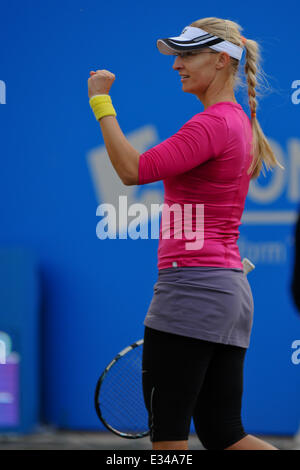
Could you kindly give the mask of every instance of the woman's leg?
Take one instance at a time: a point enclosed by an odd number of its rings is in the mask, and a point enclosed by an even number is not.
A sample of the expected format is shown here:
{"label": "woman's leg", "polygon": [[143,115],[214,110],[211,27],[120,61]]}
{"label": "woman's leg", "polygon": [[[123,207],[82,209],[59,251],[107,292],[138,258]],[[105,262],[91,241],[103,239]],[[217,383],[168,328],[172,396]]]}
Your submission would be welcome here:
{"label": "woman's leg", "polygon": [[[236,443],[223,450],[278,450],[277,448],[266,442],[256,437],[251,435],[247,435],[247,436],[243,438]],[[152,450],[188,450],[188,440],[184,441],[172,441],[152,442]]]}
{"label": "woman's leg", "polygon": [[188,440],[184,440],[186,441],[168,441],[152,442],[152,449],[155,450],[188,450]]}
{"label": "woman's leg", "polygon": [[242,439],[234,444],[226,448],[225,450],[278,450],[277,448],[266,442],[256,437],[251,435],[248,435]]}
{"label": "woman's leg", "polygon": [[188,449],[188,437],[193,410],[207,370],[215,345],[208,342],[156,330],[146,327],[144,336],[143,357],[143,389],[145,404],[148,411],[149,419],[150,437],[154,450],[169,450],[173,449],[184,450]]}
{"label": "woman's leg", "polygon": [[206,449],[221,450],[275,450],[274,447],[267,443],[246,433],[243,427],[241,419],[242,394],[243,390],[243,368],[246,349],[234,346],[219,344],[216,348],[213,358],[209,365],[201,392],[198,398],[193,416],[197,435]]}

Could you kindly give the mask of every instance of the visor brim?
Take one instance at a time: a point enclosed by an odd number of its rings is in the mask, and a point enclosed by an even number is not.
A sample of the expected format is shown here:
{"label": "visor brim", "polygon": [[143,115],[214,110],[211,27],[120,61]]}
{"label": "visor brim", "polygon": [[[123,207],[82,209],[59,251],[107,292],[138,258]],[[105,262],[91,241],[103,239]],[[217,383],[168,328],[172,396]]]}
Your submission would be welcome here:
{"label": "visor brim", "polygon": [[205,44],[201,45],[190,44],[190,41],[186,41],[185,45],[185,41],[181,41],[181,45],[175,44],[171,41],[173,40],[169,38],[165,38],[163,39],[158,39],[157,42],[157,47],[159,51],[160,52],[165,55],[175,55],[179,52],[198,50],[204,48],[209,47]]}

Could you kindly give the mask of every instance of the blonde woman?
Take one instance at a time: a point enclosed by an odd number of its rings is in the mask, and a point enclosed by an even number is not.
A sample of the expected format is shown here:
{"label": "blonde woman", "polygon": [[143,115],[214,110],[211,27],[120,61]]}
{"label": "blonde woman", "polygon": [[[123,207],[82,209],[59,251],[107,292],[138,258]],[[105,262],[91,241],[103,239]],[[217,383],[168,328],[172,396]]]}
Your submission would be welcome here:
{"label": "blonde woman", "polygon": [[[246,433],[241,420],[244,358],[250,341],[254,308],[251,288],[244,273],[238,246],[239,227],[251,178],[258,178],[264,161],[267,169],[280,165],[260,127],[257,117],[256,83],[260,56],[257,42],[241,36],[241,28],[236,22],[212,17],[198,20],[184,28],[181,35],[157,40],[157,47],[161,53],[175,56],[173,68],[182,84],[182,92],[194,94],[205,107],[181,127],[177,133],[140,155],[127,140],[119,127],[109,93],[116,75],[106,70],[93,71],[88,81],[90,104],[100,125],[108,154],[117,173],[125,185],[145,184],[162,180],[165,191],[158,254],[158,279],[154,287],[154,294],[144,322],[145,328],[143,354],[143,387],[145,403],[149,414],[150,438],[154,450],[188,450],[188,438],[192,417],[197,435],[206,449],[255,450],[276,450],[274,446]],[[235,98],[234,90],[239,82],[239,66],[244,50],[251,120]],[[178,230],[182,223],[190,226],[179,238]],[[166,214],[173,206],[174,214],[166,223]],[[165,109],[163,117],[167,119],[169,110]],[[192,243],[190,234],[195,234],[196,240]],[[157,102],[158,109],[162,112],[162,106]]]}

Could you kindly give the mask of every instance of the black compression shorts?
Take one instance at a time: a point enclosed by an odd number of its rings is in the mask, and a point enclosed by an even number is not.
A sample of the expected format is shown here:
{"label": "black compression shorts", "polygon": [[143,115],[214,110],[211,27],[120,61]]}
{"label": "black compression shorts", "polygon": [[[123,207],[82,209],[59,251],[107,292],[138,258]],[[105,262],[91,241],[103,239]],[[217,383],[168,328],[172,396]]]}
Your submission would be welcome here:
{"label": "black compression shorts", "polygon": [[206,449],[219,450],[224,449],[237,442],[247,435],[241,421],[241,410],[243,386],[243,366],[245,355],[247,349],[235,346],[211,342],[160,331],[145,326],[143,353],[142,377],[144,398],[149,418],[150,438],[152,442],[163,441],[188,440],[191,418],[193,418],[196,432],[202,444]]}

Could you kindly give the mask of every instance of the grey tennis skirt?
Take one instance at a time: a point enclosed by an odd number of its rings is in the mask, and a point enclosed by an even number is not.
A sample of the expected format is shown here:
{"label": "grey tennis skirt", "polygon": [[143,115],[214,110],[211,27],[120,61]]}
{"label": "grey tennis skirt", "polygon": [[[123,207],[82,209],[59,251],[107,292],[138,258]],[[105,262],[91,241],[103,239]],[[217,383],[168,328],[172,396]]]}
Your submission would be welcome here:
{"label": "grey tennis skirt", "polygon": [[247,277],[241,269],[235,269],[212,267],[195,267],[177,267],[158,270],[158,279],[153,288],[154,294],[144,321],[145,326],[158,330],[208,341],[239,346],[245,348],[249,347],[253,319],[254,305],[252,293]]}

